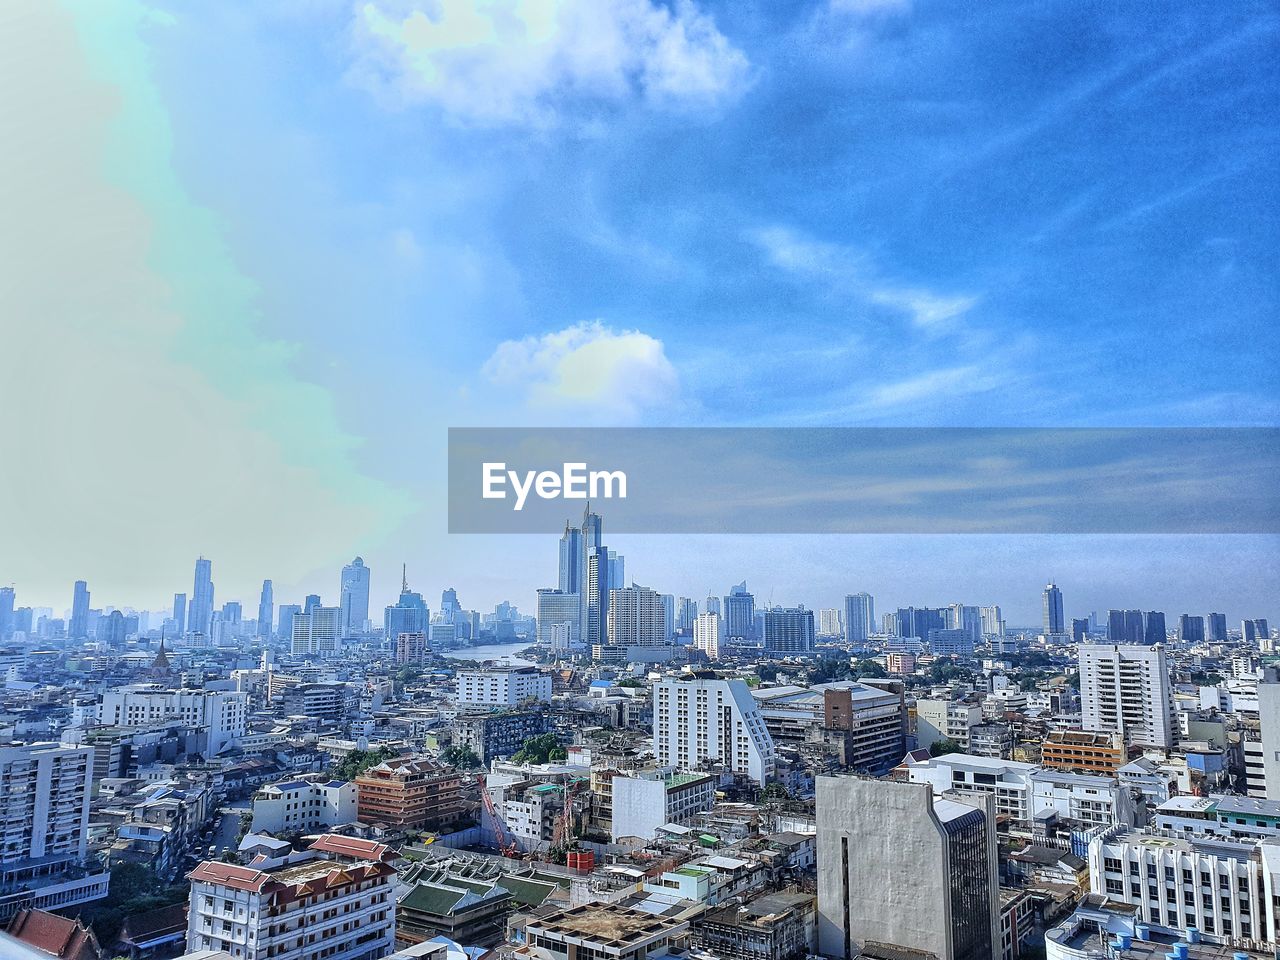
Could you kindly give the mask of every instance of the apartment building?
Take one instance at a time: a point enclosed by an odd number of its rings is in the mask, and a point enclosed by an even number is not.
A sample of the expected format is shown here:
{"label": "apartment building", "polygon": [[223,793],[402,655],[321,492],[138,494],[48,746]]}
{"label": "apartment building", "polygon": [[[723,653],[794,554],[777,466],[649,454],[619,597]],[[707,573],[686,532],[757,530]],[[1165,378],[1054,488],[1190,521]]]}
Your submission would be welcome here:
{"label": "apartment building", "polygon": [[697,814],[711,809],[715,802],[715,780],[711,775],[691,773],[672,773],[659,771],[639,771],[629,775],[618,774],[611,778],[611,839],[616,842],[623,837],[637,837],[649,840],[654,839],[660,827],[668,823],[684,823]]}
{"label": "apartment building", "polygon": [[215,756],[247,732],[248,695],[242,692],[168,689],[161,684],[136,684],[105,691],[99,710],[99,723],[106,725],[128,727],[149,726],[175,718],[186,725],[204,730],[207,735],[206,749],[210,757]]}
{"label": "apartment building", "polygon": [[378,764],[356,778],[358,819],[363,823],[438,831],[451,829],[463,816],[462,777],[456,772],[425,759],[395,759]]}
{"label": "apartment building", "polygon": [[252,831],[256,833],[266,832],[276,836],[312,832],[355,822],[357,818],[357,788],[354,782],[333,779],[324,774],[300,777],[263,787],[254,795],[252,803]]}
{"label": "apartment building", "polygon": [[1133,799],[1133,791],[1113,777],[1073,773],[1057,770],[1042,770],[1032,773],[1031,778],[1033,815],[1040,818],[1052,813],[1060,820],[1089,827],[1118,825],[1137,826],[1139,810]]}
{"label": "apartment building", "polygon": [[1040,763],[1043,767],[1082,773],[1114,776],[1129,761],[1129,752],[1122,734],[1079,730],[1051,730],[1042,742]]}
{"label": "apartment building", "polygon": [[503,707],[512,707],[527,701],[548,702],[552,693],[552,677],[536,667],[514,668],[460,669],[456,675],[456,703],[459,709]]}
{"label": "apartment building", "polygon": [[927,749],[940,740],[950,740],[967,749],[970,728],[984,722],[981,704],[929,699],[918,699],[915,705],[916,737],[919,747]]}
{"label": "apartment building", "polygon": [[1083,728],[1088,731],[1120,733],[1131,743],[1168,750],[1174,743],[1173,700],[1166,652],[1163,645],[1143,646],[1116,644],[1085,644],[1078,647]]}
{"label": "apartment building", "polygon": [[191,883],[188,905],[187,951],[220,950],[239,960],[380,960],[395,950],[394,855],[386,845],[354,838],[324,835],[306,851],[244,867],[215,860],[202,862],[187,876]]}
{"label": "apartment building", "polygon": [[994,799],[996,813],[1023,822],[1029,822],[1033,816],[1031,777],[1038,769],[1035,765],[1013,761],[959,754],[949,754],[912,762],[907,769],[909,780],[915,783],[928,783],[938,796],[950,791],[976,797],[988,795]]}
{"label": "apartment building", "polygon": [[710,763],[744,775],[763,785],[775,772],[775,748],[761,712],[746,683],[740,680],[723,680],[712,671],[697,671],[654,683],[654,747],[658,765],[692,771]]}

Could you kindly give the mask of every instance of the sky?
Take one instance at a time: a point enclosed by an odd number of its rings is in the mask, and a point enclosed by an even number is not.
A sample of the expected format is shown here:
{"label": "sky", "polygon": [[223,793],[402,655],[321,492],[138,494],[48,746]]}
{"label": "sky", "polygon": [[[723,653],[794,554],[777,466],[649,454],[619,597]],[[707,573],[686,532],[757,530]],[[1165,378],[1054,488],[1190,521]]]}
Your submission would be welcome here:
{"label": "sky", "polygon": [[[212,557],[220,599],[252,601],[266,576],[283,603],[315,590],[334,602],[340,566],[358,553],[373,567],[375,608],[398,590],[400,563],[431,602],[450,584],[477,610],[506,598],[531,608],[534,589],[554,580],[555,541],[544,537],[448,536],[445,524],[445,432],[449,426],[1273,426],[1280,420],[1276,259],[1280,16],[1271,3],[931,2],[924,0],[476,0],[265,0],[211,4],[14,0],[0,9],[0,223],[0,401],[7,436],[0,464],[0,575],[23,603],[66,608],[74,578],[88,579],[95,602],[157,609],[190,584],[195,555]],[[697,597],[745,578],[776,602],[835,605],[844,593],[868,589],[886,605],[991,601],[1034,623],[1044,581],[1057,578],[1072,614],[1115,606],[1274,617],[1280,539],[1257,537],[631,537],[609,544],[627,555],[629,579]]]}

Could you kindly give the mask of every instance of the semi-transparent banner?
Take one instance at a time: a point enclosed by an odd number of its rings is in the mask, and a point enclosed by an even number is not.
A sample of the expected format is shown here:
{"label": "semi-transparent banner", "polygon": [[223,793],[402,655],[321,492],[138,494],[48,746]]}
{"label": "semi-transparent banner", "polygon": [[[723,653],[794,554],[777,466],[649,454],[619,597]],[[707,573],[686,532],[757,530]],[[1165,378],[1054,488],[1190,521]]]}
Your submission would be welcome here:
{"label": "semi-transparent banner", "polygon": [[587,507],[606,515],[610,532],[639,533],[1275,533],[1280,527],[1280,428],[454,428],[449,431],[449,528],[451,533],[557,533]]}

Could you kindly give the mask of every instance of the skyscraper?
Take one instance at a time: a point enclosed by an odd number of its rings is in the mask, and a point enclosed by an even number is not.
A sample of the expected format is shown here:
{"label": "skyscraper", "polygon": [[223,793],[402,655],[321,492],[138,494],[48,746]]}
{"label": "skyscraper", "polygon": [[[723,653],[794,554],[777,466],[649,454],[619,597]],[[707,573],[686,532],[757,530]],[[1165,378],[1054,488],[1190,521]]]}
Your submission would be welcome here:
{"label": "skyscraper", "polygon": [[407,581],[407,569],[402,569],[402,588],[397,604],[384,608],[384,631],[387,638],[394,641],[401,633],[427,633],[429,628],[429,610],[420,593],[410,591]]}
{"label": "skyscraper", "polygon": [[83,639],[88,637],[90,593],[84,580],[75,581],[73,592],[73,600],[70,619],[68,623],[67,634],[70,639]]}
{"label": "skyscraper", "polygon": [[96,640],[100,643],[113,648],[123,647],[125,643],[126,633],[125,617],[121,611],[115,610],[102,616],[98,621]]}
{"label": "skyscraper", "polygon": [[323,657],[335,655],[340,650],[341,628],[341,608],[317,606],[304,613],[294,615],[292,619],[291,652],[295,655],[304,656],[311,655]]}
{"label": "skyscraper", "polygon": [[581,641],[581,626],[579,620],[581,608],[580,598],[577,594],[564,592],[553,587],[537,590],[538,603],[537,618],[538,642],[553,649],[566,650]]}
{"label": "skyscraper", "polygon": [[851,643],[860,643],[868,639],[874,631],[875,616],[874,611],[874,599],[870,594],[864,592],[845,596],[844,603],[843,624],[845,641]]}
{"label": "skyscraper", "polygon": [[440,618],[442,622],[452,624],[461,612],[461,607],[458,601],[456,590],[450,586],[442,591],[440,610]]}
{"label": "skyscraper", "polygon": [[8,641],[14,631],[14,619],[15,591],[13,587],[0,587],[0,641]]}
{"label": "skyscraper", "polygon": [[1087,642],[1089,630],[1089,622],[1088,618],[1076,618],[1071,620],[1072,626],[1071,634],[1073,643],[1078,644]]}
{"label": "skyscraper", "polygon": [[1172,748],[1174,740],[1174,707],[1166,653],[1163,645],[1084,644],[1078,647],[1083,729],[1091,731],[1121,733],[1132,743],[1164,749]]}
{"label": "skyscraper", "polygon": [[1179,618],[1179,639],[1186,644],[1197,644],[1205,641],[1205,618],[1201,616],[1182,614]]}
{"label": "skyscraper", "polygon": [[187,620],[187,630],[191,633],[200,633],[208,636],[214,603],[214,586],[211,576],[211,562],[201,556],[196,562],[195,566],[193,590],[190,602]]}
{"label": "skyscraper", "polygon": [[587,584],[586,611],[586,642],[591,645],[607,645],[611,642],[608,633],[609,598],[612,585],[609,579],[609,566],[607,548],[600,547],[593,550],[586,559]]}
{"label": "skyscraper", "polygon": [[1206,641],[1213,643],[1220,643],[1227,641],[1227,626],[1225,614],[1210,612],[1206,618]]}
{"label": "skyscraper", "polygon": [[184,636],[186,632],[187,600],[187,595],[184,593],[175,593],[173,602],[172,615],[175,625],[176,634],[180,637]]}
{"label": "skyscraper", "polygon": [[725,635],[729,642],[753,639],[755,635],[755,609],[754,596],[747,591],[746,580],[733,586],[724,600]]}
{"label": "skyscraper", "polygon": [[582,586],[584,553],[582,547],[582,531],[574,527],[566,520],[564,532],[559,543],[558,588],[563,594],[579,594]]}
{"label": "skyscraper", "polygon": [[819,819],[817,836],[819,949],[825,957],[852,958],[864,954],[879,957],[931,957],[940,960],[989,960],[1000,955],[998,850],[992,798],[935,798],[931,785],[843,776],[816,779]]}
{"label": "skyscraper", "polygon": [[341,576],[340,595],[340,629],[342,637],[352,637],[363,632],[369,615],[370,570],[364,563],[361,557],[357,556],[351,563],[343,568]]}
{"label": "skyscraper", "polygon": [[767,653],[777,656],[784,656],[807,653],[813,650],[815,639],[815,628],[813,612],[803,607],[786,608],[778,606],[763,610],[763,644]]}
{"label": "skyscraper", "polygon": [[723,641],[723,624],[719,614],[712,612],[698,615],[695,619],[693,630],[693,644],[695,648],[704,652],[710,661],[718,661],[720,654],[720,648]]}
{"label": "skyscraper", "polygon": [[258,610],[257,633],[259,637],[267,638],[271,637],[274,615],[273,586],[271,579],[265,579],[262,585]]}
{"label": "skyscraper", "polygon": [[1126,610],[1110,609],[1108,615],[1107,637],[1110,643],[1123,645],[1132,644],[1140,645],[1145,643],[1145,628],[1143,614],[1138,610]]}
{"label": "skyscraper", "polygon": [[1144,614],[1144,643],[1148,645],[1165,643],[1167,639],[1167,630],[1164,612],[1151,611]]}
{"label": "skyscraper", "polygon": [[688,633],[693,630],[693,625],[698,616],[698,605],[696,601],[686,597],[679,597],[677,601],[676,618],[676,628],[683,633]]}
{"label": "skyscraper", "polygon": [[278,616],[277,635],[282,638],[292,638],[292,623],[294,616],[302,612],[301,606],[297,604],[281,604],[278,609]]}
{"label": "skyscraper", "polygon": [[1055,583],[1051,582],[1043,590],[1043,631],[1046,636],[1064,635],[1066,631],[1062,593]]}
{"label": "skyscraper", "polygon": [[607,612],[607,635],[609,643],[616,646],[658,646],[666,643],[665,610],[662,595],[647,587],[635,585],[630,587],[614,588],[610,590]]}

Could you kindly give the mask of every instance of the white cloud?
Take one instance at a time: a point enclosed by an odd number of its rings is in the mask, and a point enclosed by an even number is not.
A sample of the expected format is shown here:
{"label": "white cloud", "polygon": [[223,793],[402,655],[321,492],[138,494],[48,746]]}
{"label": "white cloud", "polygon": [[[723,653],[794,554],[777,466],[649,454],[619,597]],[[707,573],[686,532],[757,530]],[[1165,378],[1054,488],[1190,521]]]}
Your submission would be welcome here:
{"label": "white cloud", "polygon": [[878,16],[910,13],[913,5],[912,0],[830,0],[829,6],[832,11],[838,13],[850,13],[860,16]]}
{"label": "white cloud", "polygon": [[478,5],[470,0],[368,0],[356,6],[356,77],[405,101],[435,103],[456,121],[488,126],[505,125],[550,126],[564,109],[591,109],[641,101],[656,108],[681,110],[713,108],[737,96],[748,82],[748,60],[690,0],[678,0],[671,9],[652,0],[511,0]]}
{"label": "white cloud", "polygon": [[633,419],[645,410],[670,404],[679,393],[679,376],[666,356],[663,342],[637,330],[616,331],[597,321],[580,323],[560,331],[502,342],[484,365],[483,374],[496,385],[521,391],[531,407],[544,411],[573,413],[595,419]]}

